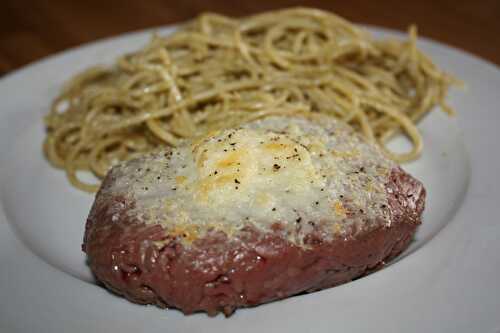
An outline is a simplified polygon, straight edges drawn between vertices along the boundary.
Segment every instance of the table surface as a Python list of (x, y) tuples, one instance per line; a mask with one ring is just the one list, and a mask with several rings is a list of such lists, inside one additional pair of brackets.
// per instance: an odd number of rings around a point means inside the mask
[(497, 39), (500, 34), (500, 0), (465, 1), (455, 0), (415, 0), (411, 1), (389, 0), (380, 1), (366, 0), (318, 0), (314, 1), (258, 0), (189, 0), (111, 1), (15, 0), (3, 0), (0, 13), (0, 76), (35, 60), (80, 44), (130, 31), (165, 25), (187, 20), (204, 11), (213, 11), (229, 15), (240, 16), (272, 9), (301, 5), (331, 10), (351, 21), (400, 30), (405, 30), (412, 22), (418, 25), (420, 35), (460, 48), (500, 65), (500, 44)]

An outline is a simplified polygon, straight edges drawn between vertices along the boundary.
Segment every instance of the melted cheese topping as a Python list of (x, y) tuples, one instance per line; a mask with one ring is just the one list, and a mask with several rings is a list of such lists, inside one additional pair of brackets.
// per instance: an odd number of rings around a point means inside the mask
[[(284, 205), (282, 191), (295, 194), (294, 198), (301, 199), (312, 196), (315, 188), (325, 183), (314, 166), (309, 151), (286, 135), (252, 129), (242, 128), (235, 130), (224, 132), (219, 135), (204, 140), (201, 144), (193, 145), (193, 153), (198, 177), (194, 179), (190, 186), (192, 187), (195, 201), (202, 205), (207, 205), (228, 211), (232, 207), (254, 209), (263, 211)], [(242, 207), (239, 203), (246, 203), (249, 207)], [(261, 214), (263, 219), (267, 214)]]
[(245, 125), (240, 128), (216, 132), (194, 141), (185, 141), (179, 146), (166, 153), (152, 155), (124, 163), (112, 170), (112, 177), (116, 179), (105, 192), (128, 197), (136, 203), (135, 208), (129, 213), (144, 223), (160, 223), (172, 234), (181, 236), (188, 243), (211, 229), (219, 229), (230, 235), (249, 224), (264, 231), (269, 231), (275, 223), (280, 223), (286, 236), (294, 243), (302, 244), (304, 237), (319, 226), (326, 239), (348, 234), (354, 225), (359, 230), (373, 227), (381, 223), (389, 223), (385, 186), (390, 170), (394, 165), (384, 157), (377, 148), (364, 142), (345, 125), (324, 117), (318, 120), (284, 117), (271, 117)]

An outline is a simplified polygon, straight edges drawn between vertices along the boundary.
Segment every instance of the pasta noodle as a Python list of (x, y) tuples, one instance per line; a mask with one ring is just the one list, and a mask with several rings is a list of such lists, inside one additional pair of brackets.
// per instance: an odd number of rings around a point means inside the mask
[[(194, 137), (215, 129), (233, 126), (273, 114), (293, 114), (299, 112), (319, 112), (347, 121), (368, 140), (379, 144), (388, 156), (399, 162), (417, 159), (422, 149), (422, 138), (415, 124), (436, 105), (452, 115), (453, 111), (445, 102), (448, 87), (457, 81), (436, 67), (416, 46), (416, 27), (410, 27), (408, 41), (374, 40), (364, 31), (332, 13), (310, 8), (291, 8), (238, 19), (211, 13), (203, 14), (166, 37), (154, 35), (149, 44), (139, 51), (121, 57), (114, 66), (91, 68), (73, 78), (54, 102), (51, 111), (45, 118), (47, 132), (44, 148), (48, 160), (56, 167), (65, 169), (71, 183), (78, 188), (90, 192), (96, 191), (99, 184), (89, 184), (78, 178), (77, 171), (90, 171), (101, 180), (113, 164), (165, 146), (175, 146), (184, 138)], [(412, 141), (412, 150), (401, 154), (387, 150), (386, 142), (400, 131)]]

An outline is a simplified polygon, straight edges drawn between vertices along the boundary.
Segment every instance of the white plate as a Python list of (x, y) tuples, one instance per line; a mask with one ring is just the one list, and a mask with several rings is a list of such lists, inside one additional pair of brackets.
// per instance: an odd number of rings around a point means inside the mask
[[(468, 90), (464, 92), (454, 90), (448, 99), (460, 115), (451, 120), (440, 112), (434, 112), (420, 125), (425, 141), (424, 157), (405, 167), (424, 183), (429, 193), (424, 221), (411, 248), (394, 264), (372, 275), (335, 288), (239, 311), (229, 319), (222, 317), (210, 318), (203, 314), (184, 316), (178, 311), (135, 305), (110, 293), (94, 284), (80, 248), (86, 217), (93, 197), (73, 189), (67, 182), (63, 173), (50, 167), (43, 157), (40, 149), (44, 131), (41, 119), (64, 81), (88, 66), (98, 63), (109, 63), (119, 55), (137, 49), (147, 42), (150, 32), (145, 31), (90, 44), (35, 63), (0, 80), (0, 264), (0, 332), (178, 332), (182, 331), (225, 332), (472, 332), (498, 332), (500, 328), (500, 229), (495, 207), (500, 202), (498, 173), (500, 169), (498, 91), (500, 84), (500, 70), (493, 65), (457, 50), (426, 40), (420, 41), (420, 46), (441, 66), (467, 82)], [(374, 28), (378, 35), (401, 35)], [(403, 139), (394, 146), (405, 145)]]

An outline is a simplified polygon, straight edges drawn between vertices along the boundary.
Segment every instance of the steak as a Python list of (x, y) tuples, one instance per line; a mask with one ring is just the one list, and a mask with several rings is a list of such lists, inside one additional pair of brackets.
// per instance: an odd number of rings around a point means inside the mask
[(177, 147), (144, 156), (121, 164), (111, 169), (97, 194), (87, 221), (82, 249), (87, 253), (89, 265), (96, 278), (112, 291), (134, 302), (176, 308), (187, 314), (205, 310), (210, 316), (222, 312), (229, 316), (236, 308), (254, 306), (305, 292), (312, 292), (345, 283), (380, 268), (407, 248), (421, 220), (425, 198), (425, 190), (422, 184), (385, 157), (376, 146), (367, 143), (347, 125), (324, 116), (292, 117), (273, 116), (249, 123), (237, 128), (215, 131), (195, 140), (187, 140)]

